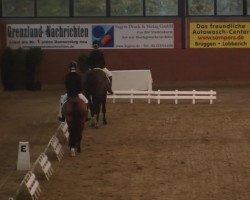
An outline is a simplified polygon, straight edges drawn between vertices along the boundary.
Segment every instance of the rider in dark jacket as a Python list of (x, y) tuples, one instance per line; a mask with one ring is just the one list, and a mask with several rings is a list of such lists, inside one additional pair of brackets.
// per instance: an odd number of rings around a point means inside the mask
[(71, 61), (70, 66), (69, 64), (70, 72), (66, 75), (65, 80), (65, 86), (68, 97), (75, 97), (80, 93), (82, 92), (81, 77), (76, 71), (77, 63), (75, 61)]
[(88, 107), (88, 101), (84, 95), (83, 96), (81, 77), (76, 71), (77, 63), (78, 62), (72, 61), (71, 62), (69, 65), (70, 72), (66, 75), (64, 83), (65, 83), (66, 93), (67, 94), (62, 95), (60, 100), (59, 113), (58, 115), (59, 121), (65, 121), (64, 117), (62, 115), (62, 108), (63, 104), (67, 101), (68, 98), (73, 98), (78, 96), (80, 99), (84, 101), (87, 105)]
[(91, 70), (92, 69), (97, 68), (101, 68), (105, 73), (108, 79), (110, 84), (109, 85), (108, 92), (109, 94), (113, 94), (112, 87), (112, 75), (111, 73), (105, 66), (106, 63), (105, 62), (104, 54), (99, 50), (99, 44), (96, 42), (94, 42), (93, 45), (94, 50), (91, 51), (88, 57), (87, 63)]
[(93, 46), (94, 50), (91, 51), (88, 57), (88, 65), (91, 69), (95, 68), (99, 68), (103, 69), (105, 66), (105, 61), (104, 54), (97, 48), (99, 48), (98, 44), (95, 44), (94, 42)]

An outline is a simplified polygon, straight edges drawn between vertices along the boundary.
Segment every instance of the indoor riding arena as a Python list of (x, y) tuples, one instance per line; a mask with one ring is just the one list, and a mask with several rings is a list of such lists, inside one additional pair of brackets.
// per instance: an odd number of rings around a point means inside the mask
[[(7, 0), (0, 0), (0, 38), (1, 68), (0, 105), (0, 200), (172, 200), (250, 200), (250, 41), (250, 0), (244, 0), (62, 0)], [(103, 114), (101, 111), (98, 128), (91, 126), (91, 120), (85, 122), (80, 152), (73, 156), (68, 145), (70, 137), (68, 123), (59, 121), (61, 97), (66, 91), (64, 83), (65, 77), (69, 70), (69, 63), (73, 60), (78, 62), (77, 73), (84, 77), (86, 70), (86, 60), (96, 41), (99, 46), (99, 50), (104, 54), (106, 65), (112, 74), (112, 86), (114, 94), (107, 94), (106, 111), (107, 124), (102, 123)]]

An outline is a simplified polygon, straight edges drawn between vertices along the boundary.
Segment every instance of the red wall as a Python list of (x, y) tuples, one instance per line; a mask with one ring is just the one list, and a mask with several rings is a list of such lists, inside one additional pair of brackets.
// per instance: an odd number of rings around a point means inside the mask
[[(107, 65), (111, 70), (128, 69), (151, 69), (153, 79), (155, 84), (162, 84), (170, 82), (191, 81), (250, 81), (250, 49), (174, 49), (140, 50), (131, 49), (129, 50), (103, 50), (106, 60)], [(76, 60), (82, 51), (76, 51), (63, 50), (59, 51), (45, 51), (45, 58), (39, 70), (39, 77), (43, 83), (62, 83), (64, 76), (68, 69), (67, 65), (72, 59)]]
[[(147, 23), (175, 22), (175, 49), (103, 49), (107, 65), (111, 70), (128, 69), (151, 69), (153, 80), (155, 84), (166, 84), (170, 82), (205, 81), (207, 82), (212, 81), (239, 81), (250, 82), (250, 49), (181, 49), (181, 28), (180, 20), (178, 19), (150, 18), (152, 19), (137, 19), (137, 23), (149, 22)], [(78, 56), (83, 52), (87, 53), (91, 50), (44, 50), (45, 57), (38, 71), (38, 79), (45, 84), (54, 84), (63, 83), (64, 77), (68, 70), (67, 66), (70, 60), (77, 60)], [(13, 20), (7, 20), (2, 24), (13, 23), (44, 23), (47, 21), (51, 23), (115, 23), (119, 22), (124, 23), (134, 23), (135, 19), (129, 19), (117, 18), (115, 19), (92, 19), (83, 20), (81, 19), (75, 19), (73, 22), (68, 19), (53, 20), (49, 19), (38, 20), (35, 22), (31, 20), (21, 20), (17, 21)]]

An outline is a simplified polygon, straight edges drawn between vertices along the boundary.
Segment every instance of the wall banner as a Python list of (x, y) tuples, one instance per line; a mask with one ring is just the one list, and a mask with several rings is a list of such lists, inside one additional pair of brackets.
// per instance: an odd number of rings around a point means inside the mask
[(92, 45), (93, 41), (98, 42), (101, 48), (118, 49), (125, 49), (132, 48), (137, 49), (144, 48), (174, 48), (174, 23), (132, 23), (128, 24), (45, 24), (6, 24), (7, 46), (13, 49), (21, 48), (40, 47), (44, 49), (92, 49)]
[(194, 22), (196, 23), (192, 22), (190, 24), (190, 48), (250, 48), (250, 22), (198, 22), (200, 23)]

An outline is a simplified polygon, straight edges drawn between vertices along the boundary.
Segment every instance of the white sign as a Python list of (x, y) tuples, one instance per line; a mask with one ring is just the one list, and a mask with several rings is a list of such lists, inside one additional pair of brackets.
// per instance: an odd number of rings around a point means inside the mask
[(6, 26), (7, 42), (7, 46), (11, 48), (16, 49), (20, 47), (25, 49), (32, 47), (40, 47), (44, 49), (72, 49), (91, 48), (90, 25), (76, 24), (73, 25), (69, 24), (51, 24), (47, 25), (41, 24), (10, 24)]
[(115, 48), (174, 48), (174, 24), (172, 23), (160, 23), (154, 24), (118, 24), (114, 25), (115, 31)]
[(13, 49), (24, 48), (24, 49), (32, 47), (40, 47), (44, 49), (92, 49), (92, 42), (97, 42), (101, 48), (110, 48), (108, 49), (116, 48), (120, 49), (135, 48), (174, 48), (174, 23), (132, 23), (128, 24), (45, 24), (6, 24), (7, 46)]

